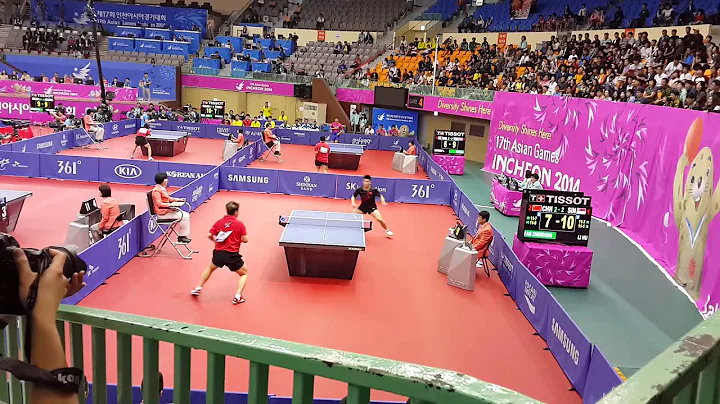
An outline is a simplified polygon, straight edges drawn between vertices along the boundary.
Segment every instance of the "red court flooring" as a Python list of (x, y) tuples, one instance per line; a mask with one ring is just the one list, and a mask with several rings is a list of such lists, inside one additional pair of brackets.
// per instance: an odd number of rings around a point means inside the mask
[[(185, 151), (173, 157), (152, 156), (156, 161), (214, 165), (219, 165), (223, 162), (222, 155), (222, 151), (224, 144), (224, 140), (212, 139), (190, 138)], [(108, 140), (102, 144), (108, 149), (103, 150), (99, 150), (93, 146), (88, 148), (74, 148), (61, 151), (59, 154), (75, 156), (86, 156), (128, 159), (133, 149), (135, 136), (125, 136)], [(139, 147), (135, 154), (135, 158), (145, 160), (148, 156), (143, 156)]]
[[(435, 271), (442, 240), (455, 219), (449, 207), (396, 204), (380, 207), (396, 236), (388, 240), (380, 230), (367, 233), (367, 251), (361, 252), (353, 281), (292, 278), (288, 276), (283, 250), (277, 245), (282, 229), (277, 223), (278, 214), (288, 214), (293, 208), (342, 212), (351, 210), (348, 201), (291, 196), (227, 192), (220, 192), (191, 215), (193, 246), (201, 252), (191, 261), (181, 260), (170, 248), (151, 260), (136, 258), (83, 301), (81, 305), (226, 329), (449, 369), (505, 386), (550, 403), (580, 403), (577, 393), (567, 391), (569, 383), (540, 338), (531, 335), (534, 330), (508, 297), (495, 272), (490, 279), (478, 275), (474, 293), (447, 286), (445, 277)], [(246, 303), (234, 307), (230, 302), (236, 285), (236, 275), (220, 269), (206, 286), (200, 298), (188, 296), (210, 258), (212, 246), (205, 237), (209, 228), (224, 212), (224, 204), (232, 199), (241, 203), (241, 217), (248, 229), (250, 242), (242, 247), (250, 273), (245, 294)], [(226, 389), (230, 391), (248, 391), (248, 362), (229, 358), (227, 365)], [(292, 372), (273, 368), (269, 382), (271, 394), (290, 396), (292, 391)], [(342, 384), (318, 378), (315, 392), (316, 397), (342, 397), (347, 392)], [(205, 389), (205, 354), (197, 352), (193, 355), (192, 386), (197, 389)], [(142, 378), (142, 342), (136, 339), (133, 361), (133, 382), (138, 385)], [(167, 381), (172, 381), (172, 346), (161, 347), (161, 369)], [(109, 335), (108, 342), (110, 382), (115, 380), (114, 336)], [(373, 399), (397, 399), (389, 394), (374, 392)]]
[[(427, 177), (422, 168), (418, 167), (418, 171), (415, 175), (401, 173), (392, 169), (392, 160), (394, 152), (388, 151), (366, 150), (361, 158), (358, 170), (328, 169), (329, 173), (348, 175), (363, 175), (368, 174), (372, 176), (390, 178), (421, 178), (426, 179)], [(292, 145), (282, 144), (282, 163), (278, 163), (272, 156), (265, 161), (256, 160), (247, 167), (256, 168), (266, 168), (278, 170), (295, 171), (307, 171), (311, 172), (315, 171), (314, 158), (314, 146)]]

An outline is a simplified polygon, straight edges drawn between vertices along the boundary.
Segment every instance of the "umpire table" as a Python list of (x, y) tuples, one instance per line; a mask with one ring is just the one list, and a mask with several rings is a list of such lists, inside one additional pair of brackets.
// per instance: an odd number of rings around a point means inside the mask
[(279, 224), (284, 227), (279, 243), (284, 248), (290, 276), (329, 278), (349, 280), (353, 278), (358, 256), (366, 247), (365, 232), (372, 229), (372, 222), (364, 220), (362, 214), (297, 210), (293, 210), (289, 216), (280, 216)]
[[(154, 156), (168, 157), (172, 157), (184, 152), (186, 149), (190, 134), (187, 132), (159, 130), (151, 130), (150, 135), (146, 137)], [(143, 147), (141, 148), (143, 155), (147, 155), (147, 149)]]
[(7, 190), (0, 190), (0, 232), (11, 232), (15, 230), (25, 199), (32, 196), (32, 192), (27, 191)]

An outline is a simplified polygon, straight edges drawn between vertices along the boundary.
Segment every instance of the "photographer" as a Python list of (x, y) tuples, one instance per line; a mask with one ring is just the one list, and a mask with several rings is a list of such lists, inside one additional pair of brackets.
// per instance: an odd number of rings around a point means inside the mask
[[(39, 292), (36, 298), (34, 308), (28, 316), (28, 321), (32, 331), (30, 343), (31, 358), (29, 363), (42, 370), (51, 371), (68, 367), (66, 357), (56, 325), (56, 314), (62, 299), (72, 295), (86, 285), (83, 281), (84, 271), (75, 273), (69, 282), (63, 273), (68, 256), (56, 250), (49, 250), (53, 260), (37, 281), (38, 274), (32, 270), (25, 252), (21, 249), (15, 248), (12, 253), (19, 279), (18, 286), (18, 293), (21, 302), (27, 302), (31, 287), (35, 286)], [(30, 403), (35, 404), (51, 403), (56, 404), (78, 404), (77, 393), (65, 392), (34, 382), (30, 394)]]

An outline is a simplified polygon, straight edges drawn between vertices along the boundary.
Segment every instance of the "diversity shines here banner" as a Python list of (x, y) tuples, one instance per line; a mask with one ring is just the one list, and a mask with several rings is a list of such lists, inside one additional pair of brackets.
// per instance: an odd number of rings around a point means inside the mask
[(720, 115), (701, 112), (635, 104), (606, 102), (586, 99), (505, 93), (497, 93), (495, 99), (485, 168), (493, 172), (503, 172), (518, 179), (527, 169), (537, 173), (544, 188), (566, 191), (581, 191), (593, 197), (594, 215), (620, 228), (642, 246), (695, 301), (702, 314), (707, 318), (720, 307), (720, 219), (715, 220), (720, 210), (720, 182), (714, 172), (714, 157), (720, 156), (720, 139), (716, 128), (720, 127)]

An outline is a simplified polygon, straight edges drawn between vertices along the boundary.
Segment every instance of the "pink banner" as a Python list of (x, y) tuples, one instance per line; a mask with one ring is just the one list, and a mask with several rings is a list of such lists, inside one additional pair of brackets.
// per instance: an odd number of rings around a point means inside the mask
[(355, 103), (371, 105), (375, 104), (374, 103), (374, 90), (348, 88), (338, 87), (336, 92), (336, 96), (339, 101)]
[(244, 79), (194, 75), (182, 75), (182, 86), (195, 87), (210, 89), (256, 93), (294, 97), (294, 84), (290, 83), (285, 83)]
[[(29, 111), (30, 107), (30, 101), (29, 96), (25, 97), (16, 97), (0, 94), (0, 119), (10, 119), (27, 120), (34, 122), (42, 123), (51, 121), (52, 117), (47, 113), (32, 113)], [(87, 108), (97, 108), (98, 102), (76, 101), (70, 101), (62, 100), (55, 103), (62, 103), (65, 107), (68, 114), (72, 114), (80, 118), (84, 115)], [(116, 120), (123, 119), (123, 113), (117, 113), (112, 116)]]
[(713, 155), (720, 156), (720, 136), (715, 132), (720, 125), (720, 115), (671, 108), (583, 99), (506, 93), (496, 93), (485, 168), (493, 172), (503, 172), (519, 179), (528, 168), (539, 174), (542, 185), (547, 189), (585, 192), (593, 197), (594, 214), (620, 228), (642, 246), (695, 301), (702, 314), (706, 317), (720, 309), (720, 220), (714, 220), (720, 210), (720, 192), (714, 172)]
[(494, 102), (471, 100), (418, 95), (424, 98), (422, 108), (418, 108), (425, 111), (462, 116), (473, 118), (490, 120), (494, 106)]
[[(100, 99), (100, 87), (96, 86), (77, 84), (51, 83), (7, 80), (0, 80), (0, 93), (3, 93), (30, 96), (30, 94), (46, 94), (53, 95), (57, 98), (67, 98)], [(106, 91), (115, 93), (114, 101), (136, 101), (138, 89), (131, 89), (111, 87), (107, 86)]]

